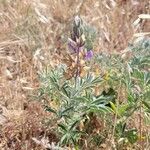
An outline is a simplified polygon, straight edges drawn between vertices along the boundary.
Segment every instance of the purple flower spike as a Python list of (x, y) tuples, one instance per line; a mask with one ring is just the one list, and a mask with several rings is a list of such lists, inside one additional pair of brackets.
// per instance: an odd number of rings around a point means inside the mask
[(93, 52), (94, 51), (91, 50), (87, 51), (87, 52), (85, 56), (85, 59), (88, 60), (90, 60), (93, 56)]
[(84, 46), (80, 46), (82, 47), (79, 47), (79, 52), (83, 50)]
[(71, 51), (71, 52), (76, 53), (77, 48), (77, 44), (71, 39), (69, 37), (68, 42), (68, 46)]
[(69, 49), (72, 53), (76, 53), (76, 47), (74, 46), (70, 43), (68, 43), (68, 47)]
[(68, 46), (71, 52), (73, 53), (77, 53), (78, 49), (79, 51), (79, 52), (83, 50), (84, 46), (80, 47), (77, 46), (76, 42), (75, 42), (71, 39), (69, 37), (68, 42)]

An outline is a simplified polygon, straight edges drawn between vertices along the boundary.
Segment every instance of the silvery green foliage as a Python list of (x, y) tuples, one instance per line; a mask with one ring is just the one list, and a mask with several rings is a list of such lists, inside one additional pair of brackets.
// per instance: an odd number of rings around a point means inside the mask
[[(146, 92), (150, 91), (150, 38), (147, 37), (147, 38), (140, 37), (134, 42), (131, 48), (131, 50), (133, 53), (132, 59), (129, 61), (129, 65), (132, 69), (132, 76), (137, 79), (136, 83), (134, 84), (138, 83), (140, 89), (141, 87), (141, 91)], [(144, 97), (147, 98), (147, 97), (148, 96)]]
[(131, 65), (135, 65), (134, 66), (139, 68), (142, 69), (146, 68), (150, 68), (150, 38), (146, 37), (148, 38), (141, 37), (139, 38), (137, 38), (133, 44), (133, 45), (130, 46), (129, 48), (130, 48), (132, 52), (134, 57), (133, 58), (131, 62)]
[[(139, 52), (143, 55), (144, 55), (150, 54), (150, 38), (148, 37), (140, 37), (136, 39), (131, 47), (132, 50), (138, 52)], [(146, 54), (144, 53), (141, 52), (143, 52), (148, 52)]]
[[(101, 53), (95, 56), (94, 62), (98, 64), (101, 70), (103, 69), (109, 76), (106, 82), (105, 73), (100, 73), (97, 77), (93, 74), (87, 73), (85, 77), (76, 76), (76, 80), (73, 78), (66, 80), (64, 76), (64, 73), (66, 69), (66, 65), (61, 65), (53, 70), (47, 70), (41, 74), (41, 95), (47, 95), (53, 100), (58, 102), (59, 104), (57, 109), (46, 105), (45, 108), (48, 111), (54, 114), (53, 120), (54, 118), (56, 120), (57, 130), (60, 136), (60, 140), (59, 144), (65, 145), (70, 144), (76, 147), (82, 135), (87, 136), (86, 130), (82, 131), (78, 129), (79, 123), (89, 119), (89, 114), (91, 113), (98, 114), (96, 113), (105, 114), (111, 113), (117, 115), (117, 122), (115, 136), (118, 141), (127, 139), (132, 144), (137, 141), (137, 129), (127, 129), (126, 123), (135, 111), (139, 111), (139, 108), (142, 107), (147, 117), (150, 112), (150, 103), (149, 99), (150, 95), (150, 74), (149, 70), (150, 60), (150, 38), (138, 38), (133, 44), (128, 47), (131, 53), (131, 57), (126, 60), (118, 54), (113, 54)], [(71, 36), (69, 43), (74, 53), (79, 54), (79, 50), (83, 50), (83, 46), (89, 51), (93, 49), (93, 45), (96, 35), (96, 30), (92, 28), (82, 21), (80, 17), (76, 16), (74, 19), (73, 28)], [(117, 94), (121, 94), (119, 92), (121, 87), (124, 87), (127, 96), (125, 101), (128, 103), (122, 103), (118, 102), (118, 106), (116, 103)], [(95, 95), (94, 88), (98, 86), (103, 87), (103, 83), (107, 84), (109, 90), (107, 93), (104, 89), (99, 95)], [(114, 125), (113, 122), (112, 121), (109, 125), (111, 129)], [(116, 93), (114, 89), (118, 89), (119, 89)]]
[(135, 111), (138, 111), (141, 106), (145, 113), (150, 113), (150, 103), (149, 99), (150, 95), (150, 69), (149, 71), (150, 65), (150, 39), (148, 38), (139, 38), (135, 40), (132, 45), (131, 45), (127, 48), (130, 49), (131, 56), (130, 57), (128, 60), (124, 60), (120, 66), (122, 66), (123, 69), (119, 69), (123, 71), (121, 71), (122, 77), (121, 79), (126, 88), (128, 97), (127, 98), (128, 103), (129, 107), (128, 111), (125, 113), (128, 117), (132, 115)]
[[(116, 87), (120, 84), (121, 81), (122, 86), (126, 89), (127, 99), (126, 98), (127, 103), (125, 103), (119, 104), (118, 109), (114, 103), (113, 108), (113, 109), (117, 111), (118, 119), (118, 123), (120, 124), (117, 124), (116, 130), (118, 130), (118, 126), (121, 125), (123, 129), (123, 127), (129, 117), (131, 117), (135, 111), (139, 111), (139, 110), (141, 106), (143, 110), (145, 115), (146, 122), (150, 122), (150, 118), (149, 120), (148, 117), (150, 114), (150, 61), (150, 39), (148, 38), (138, 38), (133, 44), (128, 47), (130, 54), (129, 58), (122, 58), (119, 54), (109, 55), (105, 53), (101, 53), (96, 56), (96, 61), (100, 64), (99, 66), (104, 69), (110, 72), (110, 76), (109, 85), (113, 85), (111, 86)], [(134, 135), (133, 132), (129, 131), (129, 132), (125, 131), (125, 133), (122, 129), (116, 133), (119, 139), (123, 141), (127, 138), (132, 144), (137, 141), (137, 134)], [(136, 132), (136, 129), (132, 130)]]
[(45, 72), (42, 77), (43, 91), (46, 91), (42, 94), (47, 94), (54, 100), (59, 102), (59, 108), (57, 109), (54, 108), (46, 105), (45, 109), (50, 112), (54, 114), (54, 118), (59, 122), (58, 125), (58, 130), (61, 136), (60, 144), (71, 144), (76, 145), (79, 140), (81, 136), (82, 135), (87, 133), (83, 132), (77, 129), (78, 125), (79, 125), (80, 121), (84, 121), (87, 118), (88, 114), (92, 112), (96, 113), (104, 113), (109, 112), (112, 110), (110, 108), (106, 106), (113, 97), (113, 95), (111, 96), (97, 95), (96, 97), (93, 91), (93, 88), (102, 83), (103, 79), (100, 77), (96, 77), (91, 74), (87, 74), (86, 77), (82, 78), (78, 77), (76, 83), (73, 79), (67, 80), (62, 76), (62, 72), (63, 68), (59, 67), (57, 69), (50, 71)]

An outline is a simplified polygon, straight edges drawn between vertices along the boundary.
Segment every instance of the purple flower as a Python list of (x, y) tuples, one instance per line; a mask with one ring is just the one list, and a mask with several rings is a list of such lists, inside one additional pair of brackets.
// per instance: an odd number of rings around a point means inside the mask
[(69, 50), (73, 53), (76, 53), (77, 49), (77, 46), (70, 42), (69, 41), (68, 46)]
[(92, 50), (88, 50), (85, 56), (86, 61), (87, 60), (90, 60), (93, 56), (93, 51)]
[(76, 42), (69, 38), (68, 41), (68, 46), (71, 52), (73, 53), (77, 53), (78, 49), (80, 52), (82, 50), (84, 46), (78, 47), (76, 43)]
[(79, 52), (83, 50), (84, 46), (80, 46), (82, 47), (79, 47)]

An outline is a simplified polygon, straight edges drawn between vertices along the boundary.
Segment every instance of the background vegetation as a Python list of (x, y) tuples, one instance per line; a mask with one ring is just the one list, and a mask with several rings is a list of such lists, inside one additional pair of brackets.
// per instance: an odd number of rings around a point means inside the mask
[[(53, 149), (91, 149), (95, 150), (102, 149), (106, 150), (113, 149), (137, 149), (150, 149), (150, 80), (149, 63), (150, 65), (150, 40), (149, 36), (150, 28), (149, 24), (150, 4), (148, 0), (85, 0), (42, 0), (0, 0), (0, 111), (0, 149), (7, 150), (25, 150), (32, 149), (36, 150)], [(76, 62), (77, 53), (72, 54), (68, 46), (68, 38), (71, 38), (70, 33), (76, 15), (80, 16), (84, 22), (83, 27), (83, 33), (86, 37), (81, 39), (85, 40), (85, 49), (81, 55), (78, 66)], [(94, 54), (90, 60), (85, 60), (86, 50), (92, 50)], [(76, 68), (79, 68), (79, 72), (76, 76)]]

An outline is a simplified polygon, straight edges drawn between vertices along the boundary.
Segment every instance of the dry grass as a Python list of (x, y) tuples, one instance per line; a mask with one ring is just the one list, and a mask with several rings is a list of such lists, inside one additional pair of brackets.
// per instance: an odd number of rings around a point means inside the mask
[[(48, 117), (43, 110), (41, 102), (29, 102), (32, 98), (28, 95), (32, 95), (34, 90), (38, 88), (39, 84), (38, 79), (38, 74), (45, 66), (52, 66), (56, 63), (59, 63), (58, 53), (65, 52), (65, 46), (60, 39), (62, 35), (67, 35), (69, 30), (69, 26), (72, 19), (76, 14), (80, 14), (84, 20), (96, 27), (98, 32), (97, 45), (95, 45), (95, 51), (120, 51), (124, 49), (132, 39), (134, 33), (140, 31), (150, 31), (150, 26), (148, 26), (148, 22), (144, 20), (140, 22), (140, 26), (138, 25), (134, 28), (133, 23), (137, 18), (139, 14), (146, 13), (150, 13), (150, 5), (149, 0), (101, 0), (103, 1), (95, 0), (42, 0), (44, 1), (36, 0), (0, 0), (0, 105), (3, 112), (0, 115), (0, 120), (2, 116), (5, 118), (1, 125), (3, 130), (1, 134), (0, 149), (15, 149), (19, 150), (32, 149), (43, 149), (37, 145), (30, 139), (33, 137), (37, 137), (45, 135), (50, 136), (50, 133), (47, 133), (47, 128), (40, 123), (45, 117)], [(52, 138), (56, 139), (51, 132)]]

